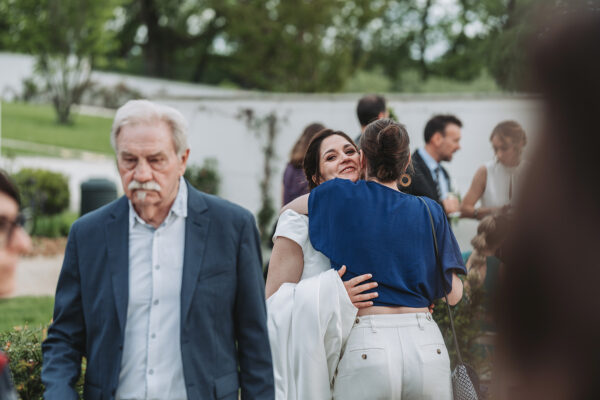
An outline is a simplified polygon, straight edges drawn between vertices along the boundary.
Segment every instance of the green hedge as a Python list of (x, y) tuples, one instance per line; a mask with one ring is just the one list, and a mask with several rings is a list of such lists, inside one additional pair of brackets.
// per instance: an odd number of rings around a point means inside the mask
[(40, 216), (36, 218), (35, 226), (32, 228), (31, 235), (34, 236), (46, 237), (51, 238), (64, 237), (68, 236), (72, 224), (78, 217), (78, 213), (68, 212), (64, 212), (58, 215), (46, 216)]
[(69, 195), (68, 178), (62, 174), (41, 169), (25, 168), (13, 175), (15, 181), (20, 191), (22, 199), (23, 207), (32, 209), (34, 216), (43, 215), (55, 215), (60, 213), (67, 209), (69, 205)]
[[(9, 358), (9, 363), (14, 385), (21, 400), (42, 400), (43, 396), (44, 386), (41, 381), (42, 359), (41, 343), (46, 337), (47, 328), (29, 328), (27, 325), (22, 327), (17, 327), (10, 331), (0, 332), (0, 345)], [(84, 377), (86, 364), (84, 359), (82, 363), (82, 372), (76, 387), (78, 393), (82, 398)]]
[[(470, 290), (465, 290), (462, 300), (456, 306), (452, 307), (457, 340), (460, 347), (462, 357), (464, 362), (470, 365), (480, 372), (488, 371), (491, 367), (490, 360), (485, 353), (482, 348), (476, 341), (483, 333), (482, 326), (482, 322), (485, 316), (485, 311), (483, 306), (485, 293), (483, 287), (470, 282)], [(443, 334), (450, 357), (452, 366), (456, 365), (457, 357), (446, 304), (440, 299), (435, 304), (433, 316)]]
[(217, 160), (213, 158), (206, 158), (201, 166), (188, 166), (185, 172), (184, 177), (190, 184), (200, 191), (211, 194), (218, 195), (219, 193), (221, 178), (217, 168), (218, 167)]

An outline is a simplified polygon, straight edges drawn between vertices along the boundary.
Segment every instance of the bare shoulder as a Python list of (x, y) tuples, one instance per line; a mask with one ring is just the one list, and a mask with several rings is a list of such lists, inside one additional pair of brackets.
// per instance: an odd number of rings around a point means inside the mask
[(308, 215), (308, 202), (309, 194), (305, 194), (297, 198), (284, 206), (280, 211), (280, 216), (285, 210), (290, 210), (294, 211), (299, 214)]
[(485, 186), (487, 178), (487, 169), (485, 165), (481, 165), (477, 170), (474, 176), (473, 181), (473, 185), (475, 185), (480, 186), (481, 185)]

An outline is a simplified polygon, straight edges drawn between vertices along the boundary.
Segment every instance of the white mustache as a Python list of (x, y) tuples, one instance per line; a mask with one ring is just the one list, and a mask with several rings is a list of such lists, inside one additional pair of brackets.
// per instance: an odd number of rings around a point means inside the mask
[(155, 181), (141, 182), (134, 180), (133, 179), (128, 186), (128, 190), (151, 190), (159, 192), (161, 191), (161, 188), (159, 184)]

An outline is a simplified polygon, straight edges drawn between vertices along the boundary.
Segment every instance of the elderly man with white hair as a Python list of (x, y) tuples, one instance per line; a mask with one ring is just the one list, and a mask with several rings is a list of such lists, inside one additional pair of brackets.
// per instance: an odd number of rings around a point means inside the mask
[(81, 218), (72, 226), (56, 291), (54, 318), (43, 346), (43, 363), (42, 379), (46, 389), (44, 399), (78, 399), (74, 386), (79, 379), (82, 356), (87, 359), (84, 392), (85, 399), (237, 399), (240, 387), (242, 399), (274, 399), (272, 364), (267, 332), (259, 240), (253, 216), (247, 210), (221, 199), (197, 191), (183, 179), (189, 152), (184, 118), (177, 110), (145, 100), (129, 101), (116, 112), (111, 135), (125, 196)]

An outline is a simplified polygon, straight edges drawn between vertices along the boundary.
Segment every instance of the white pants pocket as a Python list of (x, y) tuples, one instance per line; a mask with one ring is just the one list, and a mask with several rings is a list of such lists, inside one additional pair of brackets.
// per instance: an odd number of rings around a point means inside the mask
[(338, 368), (338, 373), (335, 379), (334, 388), (334, 399), (344, 400), (385, 399), (389, 399), (390, 395), (388, 363), (387, 356), (385, 350), (380, 348), (367, 348), (365, 349), (355, 349), (347, 351), (340, 361)]

